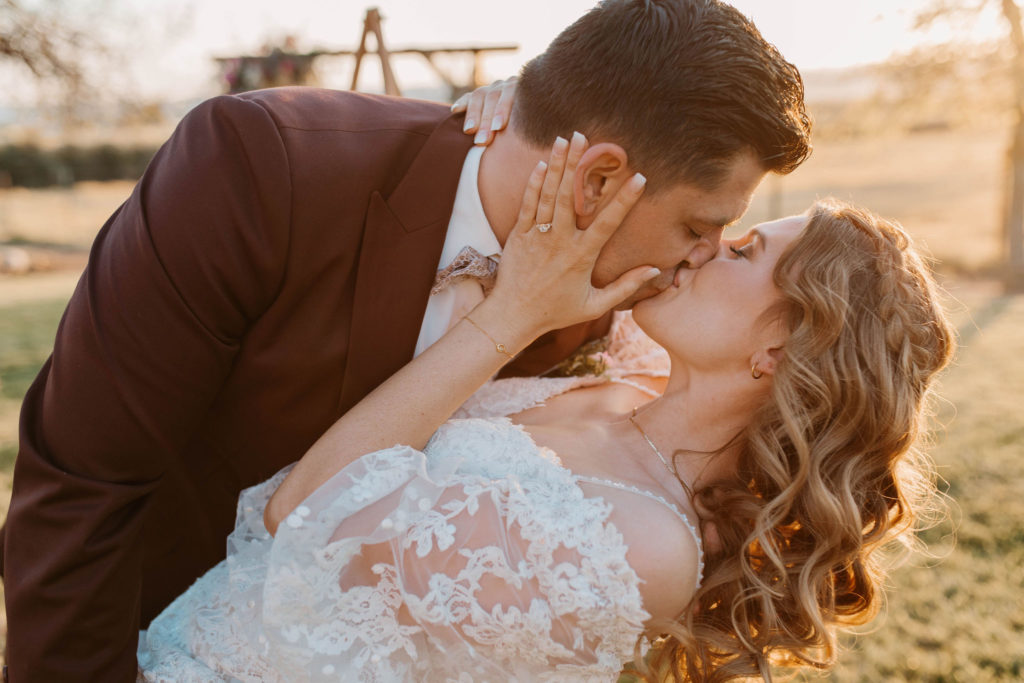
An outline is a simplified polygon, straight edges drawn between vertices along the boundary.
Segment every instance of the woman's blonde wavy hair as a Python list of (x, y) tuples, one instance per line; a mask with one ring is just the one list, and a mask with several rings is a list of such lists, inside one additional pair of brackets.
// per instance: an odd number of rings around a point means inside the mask
[(675, 680), (718, 681), (751, 676), (771, 680), (772, 666), (808, 666), (824, 669), (836, 662), (836, 630), (868, 621), (879, 611), (883, 568), (876, 551), (893, 541), (911, 538), (918, 523), (920, 506), (932, 499), (934, 488), (930, 463), (915, 447), (924, 430), (933, 378), (949, 362), (955, 346), (954, 334), (944, 314), (929, 269), (898, 225), (847, 204), (828, 199), (811, 207), (807, 226), (779, 260), (773, 277), (782, 295), (775, 311), (791, 330), (773, 379), (770, 399), (741, 436), (739, 477), (696, 490), (695, 503), (705, 523), (714, 522), (723, 550), (709, 561), (703, 583), (684, 619), (660, 628), (666, 643), (645, 673), (670, 670)]

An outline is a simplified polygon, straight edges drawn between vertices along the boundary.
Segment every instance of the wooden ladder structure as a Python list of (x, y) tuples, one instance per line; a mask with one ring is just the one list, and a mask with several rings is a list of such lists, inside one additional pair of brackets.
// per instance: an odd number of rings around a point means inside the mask
[[(327, 54), (340, 55), (351, 54), (355, 56), (355, 64), (350, 90), (357, 90), (361, 64), (364, 56), (368, 54), (376, 54), (380, 60), (386, 94), (397, 96), (402, 94), (391, 64), (391, 56), (401, 54), (418, 54), (424, 57), (431, 68), (449, 88), (451, 99), (455, 99), (463, 93), (485, 84), (482, 78), (482, 58), (485, 53), (518, 50), (518, 45), (463, 46), (459, 47), (409, 47), (391, 51), (386, 47), (381, 24), (382, 18), (377, 7), (372, 7), (367, 10), (358, 48), (354, 51), (335, 51)], [(474, 58), (470, 84), (459, 84), (434, 61), (434, 55), (445, 53), (471, 53)], [(371, 51), (366, 48), (367, 38), (370, 34), (375, 38), (376, 50)]]
[(367, 54), (366, 43), (368, 35), (373, 34), (376, 41), (376, 53), (380, 60), (383, 75), (386, 95), (400, 96), (401, 92), (394, 75), (390, 60), (390, 53), (385, 45), (381, 24), (381, 18), (378, 8), (373, 7), (368, 9), (365, 17), (363, 30), (358, 47), (354, 53), (355, 57), (355, 63), (350, 90), (356, 91), (363, 57)]
[[(425, 59), (432, 70), (447, 86), (452, 101), (464, 93), (484, 84), (482, 64), (485, 53), (519, 50), (518, 45), (476, 45), (452, 47), (409, 47), (393, 50), (388, 48), (383, 37), (382, 18), (378, 8), (372, 7), (366, 11), (359, 43), (356, 50), (319, 49), (303, 53), (296, 52), (294, 46), (286, 44), (261, 55), (245, 55), (229, 57), (214, 57), (221, 67), (229, 86), (229, 92), (241, 92), (251, 89), (281, 85), (306, 85), (313, 74), (312, 62), (321, 56), (355, 56), (355, 62), (350, 89), (357, 90), (364, 56), (374, 54), (379, 56), (386, 95), (402, 96), (392, 63), (392, 56), (418, 53)], [(458, 81), (435, 61), (434, 57), (440, 54), (471, 54), (473, 58), (472, 72), (468, 83)], [(373, 36), (374, 49), (367, 48), (368, 36)], [(284, 73), (280, 73), (280, 64), (287, 66)], [(253, 78), (246, 78), (246, 74), (254, 74)]]

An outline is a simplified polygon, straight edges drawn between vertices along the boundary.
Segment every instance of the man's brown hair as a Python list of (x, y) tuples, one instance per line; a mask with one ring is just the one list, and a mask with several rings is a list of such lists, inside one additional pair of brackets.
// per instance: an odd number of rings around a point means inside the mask
[(741, 152), (752, 149), (766, 170), (786, 174), (804, 161), (810, 152), (810, 120), (804, 108), (802, 77), (739, 11), (719, 0), (604, 0), (556, 37), (546, 51), (526, 64), (521, 74), (515, 107), (516, 130), (533, 144), (548, 146), (558, 134), (567, 138), (577, 129), (592, 140), (620, 143), (629, 156), (630, 166), (648, 176), (650, 190), (683, 180), (711, 190), (724, 180), (731, 161)]

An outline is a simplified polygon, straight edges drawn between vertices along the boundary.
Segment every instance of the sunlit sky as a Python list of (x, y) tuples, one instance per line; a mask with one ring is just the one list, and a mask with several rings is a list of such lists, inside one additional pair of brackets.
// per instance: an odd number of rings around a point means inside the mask
[[(256, 53), (263, 43), (294, 34), (300, 48), (354, 48), (361, 32), (366, 6), (378, 5), (384, 18), (384, 37), (389, 47), (473, 44), (519, 44), (519, 52), (487, 56), (484, 68), (489, 79), (513, 75), (526, 60), (543, 50), (551, 38), (594, 4), (594, 0), (477, 0), (339, 0), (187, 0), (104, 0), (105, 15), (113, 18), (104, 40), (128, 56), (111, 76), (146, 99), (191, 99), (216, 93), (218, 85), (210, 56)], [(942, 30), (927, 35), (910, 31), (915, 13), (930, 0), (734, 0), (733, 5), (752, 18), (768, 40), (776, 44), (785, 56), (802, 70), (832, 68), (881, 61), (895, 52), (906, 51), (922, 41), (944, 39)], [(407, 89), (439, 83), (415, 55), (396, 60), (399, 83)], [(323, 85), (347, 88), (352, 60), (336, 60), (322, 70)], [(972, 35), (990, 38), (1002, 29), (994, 12), (980, 20)], [(371, 60), (359, 85), (373, 90), (379, 82), (379, 67)], [(0, 94), (0, 104), (9, 104), (13, 93)]]

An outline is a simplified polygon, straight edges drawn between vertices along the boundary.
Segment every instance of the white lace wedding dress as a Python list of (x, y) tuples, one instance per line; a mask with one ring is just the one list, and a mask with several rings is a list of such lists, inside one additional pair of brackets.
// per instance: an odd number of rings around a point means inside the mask
[(625, 558), (629, 543), (609, 520), (613, 507), (596, 493), (610, 488), (627, 490), (671, 507), (701, 545), (696, 530), (680, 511), (657, 495), (618, 483), (580, 476), (564, 468), (554, 452), (537, 446), (525, 431), (505, 417), (471, 416), (512, 414), (571, 388), (600, 381), (624, 381), (625, 374), (664, 374), (664, 360), (640, 338), (627, 315), (614, 326), (607, 373), (601, 378), (498, 380), (487, 385), (459, 411), (466, 417), (445, 423), (421, 452), (402, 445), (365, 455), (335, 475), (297, 508), (271, 537), (262, 524), (263, 507), (290, 468), (241, 494), (235, 531), (228, 538), (228, 556), (176, 600), (139, 635), (139, 681), (550, 681), (615, 681), (624, 662), (630, 661), (648, 614), (642, 606), (638, 577)]

